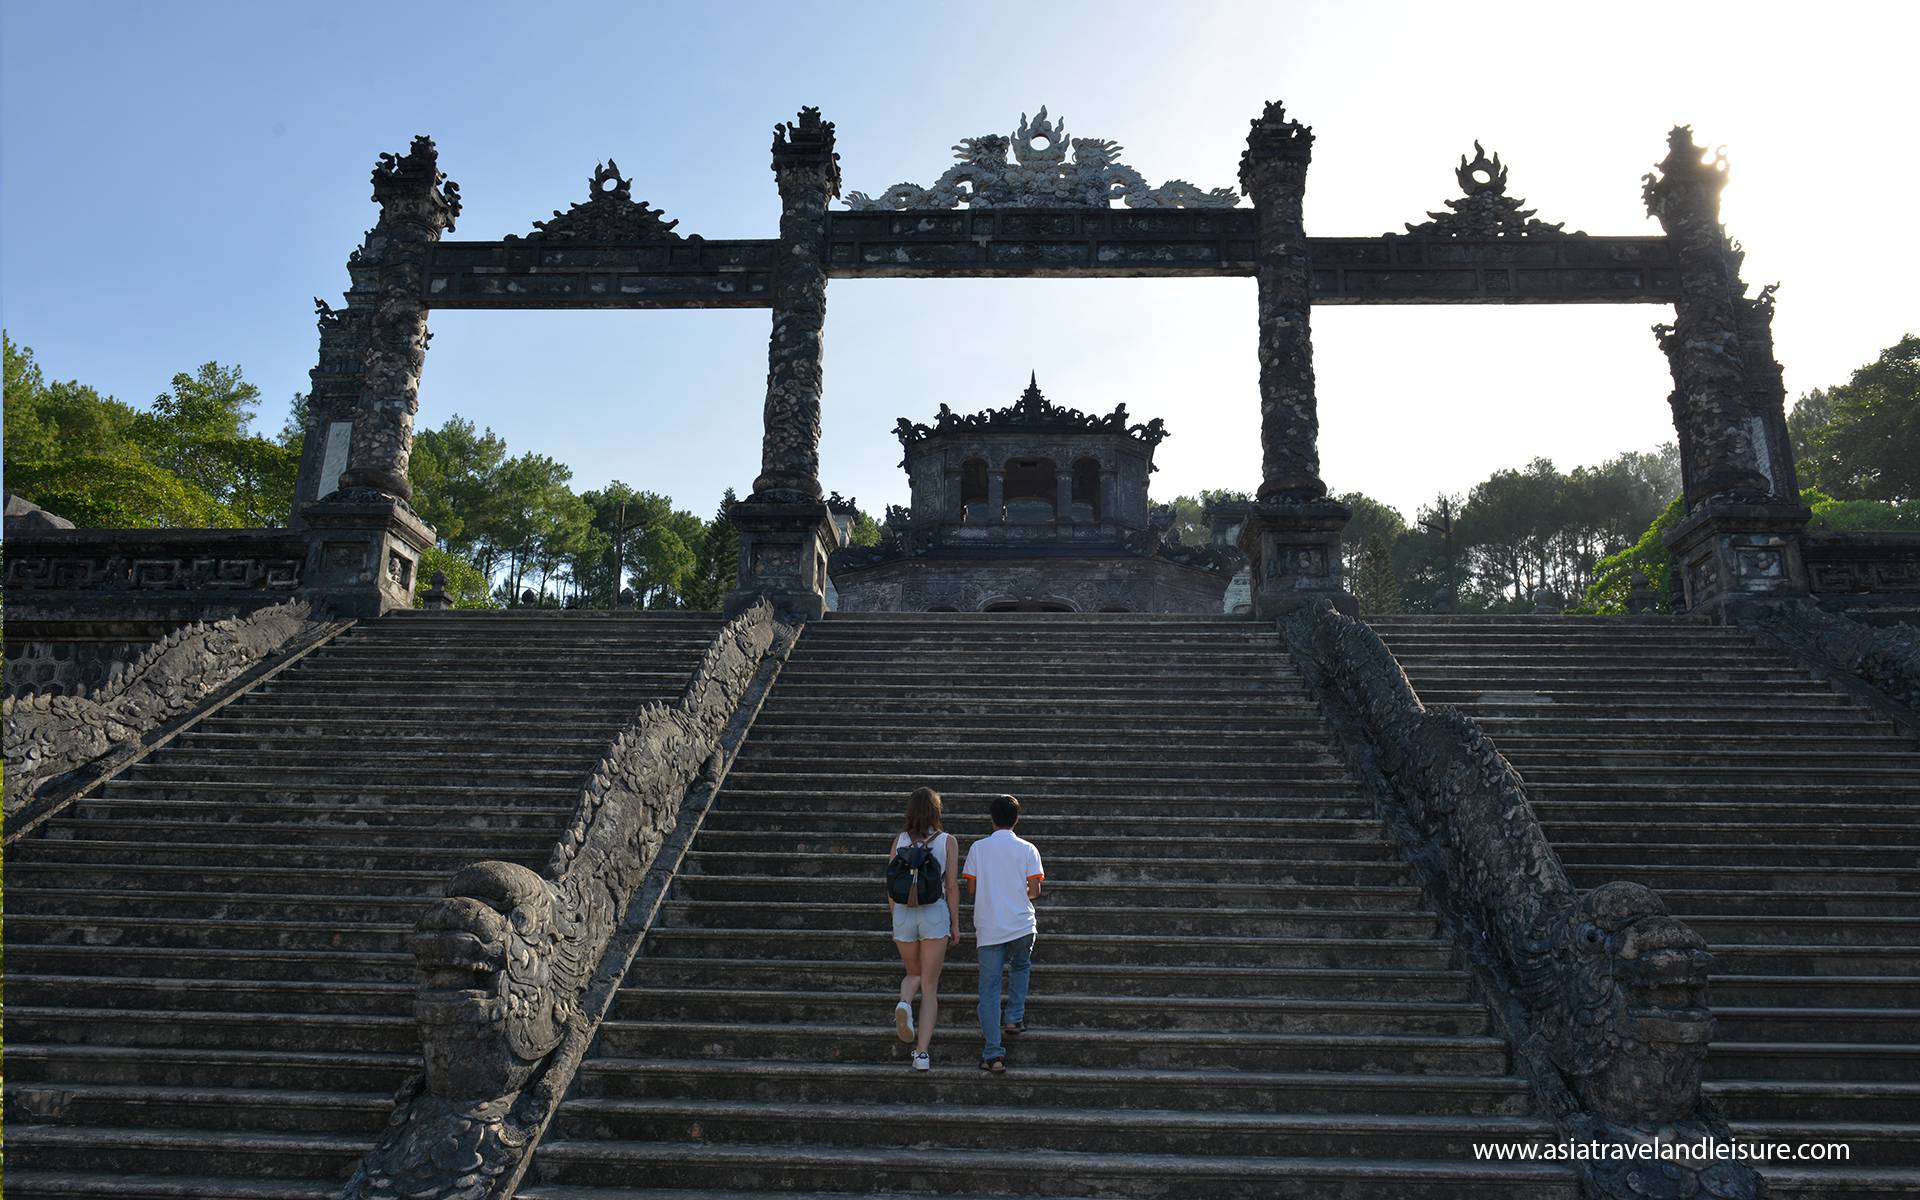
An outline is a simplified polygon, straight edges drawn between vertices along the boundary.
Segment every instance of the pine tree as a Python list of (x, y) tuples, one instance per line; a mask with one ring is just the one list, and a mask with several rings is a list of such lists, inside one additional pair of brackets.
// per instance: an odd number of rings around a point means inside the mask
[(693, 573), (684, 590), (685, 605), (692, 610), (717, 611), (738, 582), (739, 536), (729, 514), (736, 501), (735, 492), (730, 487), (725, 493), (715, 516), (705, 525)]

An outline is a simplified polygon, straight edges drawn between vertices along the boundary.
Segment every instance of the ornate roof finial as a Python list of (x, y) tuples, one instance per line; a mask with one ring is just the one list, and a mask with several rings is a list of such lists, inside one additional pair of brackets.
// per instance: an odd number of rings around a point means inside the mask
[(819, 107), (801, 108), (794, 122), (775, 124), (772, 148), (773, 168), (776, 173), (787, 167), (812, 167), (825, 169), (829, 196), (837, 197), (840, 193), (841, 179), (838, 154), (835, 150), (835, 123), (822, 121)]
[(430, 136), (414, 136), (407, 154), (381, 153), (372, 172), (373, 199), (381, 206), (381, 224), (403, 221), (432, 226), (451, 231), (461, 208), (458, 186), (437, 169), (437, 149)]
[(631, 197), (632, 181), (621, 174), (615, 161), (611, 158), (598, 165), (590, 178), (588, 201), (574, 205), (566, 212), (555, 211), (551, 220), (534, 222), (535, 231), (526, 236), (530, 239), (552, 238), (595, 243), (642, 243), (684, 240), (674, 230), (679, 222), (664, 220), (663, 214), (643, 201), (636, 202)]
[(1497, 154), (1489, 156), (1478, 139), (1474, 143), (1475, 155), (1470, 159), (1463, 154), (1454, 174), (1465, 196), (1445, 201), (1448, 212), (1428, 212), (1430, 220), (1418, 225), (1407, 223), (1407, 233), (1430, 237), (1523, 237), (1568, 236), (1561, 223), (1548, 223), (1533, 218), (1536, 210), (1523, 207), (1526, 201), (1505, 195), (1509, 172)]

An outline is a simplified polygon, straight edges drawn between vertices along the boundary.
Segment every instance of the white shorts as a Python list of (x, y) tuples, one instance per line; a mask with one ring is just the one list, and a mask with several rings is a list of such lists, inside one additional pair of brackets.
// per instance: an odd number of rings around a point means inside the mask
[(951, 923), (946, 900), (942, 899), (933, 903), (911, 906), (895, 903), (892, 910), (893, 939), (898, 942), (914, 942), (924, 940), (944, 940), (950, 935)]

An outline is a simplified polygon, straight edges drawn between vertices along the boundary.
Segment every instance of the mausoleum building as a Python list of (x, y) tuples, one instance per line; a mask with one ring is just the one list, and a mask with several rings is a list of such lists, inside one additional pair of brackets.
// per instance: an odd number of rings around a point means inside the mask
[(1103, 417), (1055, 405), (1042, 394), (1035, 377), (1014, 405), (962, 416), (943, 405), (931, 426), (901, 418), (896, 427), (911, 488), (910, 508), (890, 507), (883, 540), (876, 548), (843, 548), (829, 564), (841, 611), (997, 612), (1010, 611), (1220, 613), (1226, 587), (1242, 558), (1232, 550), (1187, 547), (1170, 538), (1171, 512), (1150, 508), (1147, 489), (1155, 448), (1168, 434), (1161, 419), (1131, 425), (1124, 403)]

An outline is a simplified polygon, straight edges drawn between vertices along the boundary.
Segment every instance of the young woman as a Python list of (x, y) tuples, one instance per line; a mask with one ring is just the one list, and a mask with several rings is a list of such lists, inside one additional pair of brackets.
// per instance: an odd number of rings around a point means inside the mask
[[(920, 786), (908, 799), (902, 831), (889, 843), (888, 860), (901, 850), (915, 845), (929, 849), (941, 867), (942, 899), (915, 904), (889, 903), (894, 940), (905, 970), (894, 1012), (895, 1029), (901, 1041), (915, 1044), (911, 1057), (913, 1069), (922, 1071), (930, 1069), (928, 1049), (938, 1013), (938, 984), (948, 946), (958, 944), (958, 852), (956, 839), (943, 831), (941, 798), (935, 789)], [(916, 990), (922, 995), (917, 1028), (912, 1003)]]

